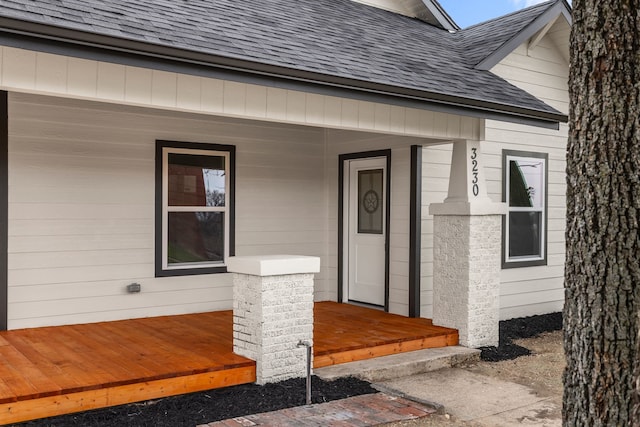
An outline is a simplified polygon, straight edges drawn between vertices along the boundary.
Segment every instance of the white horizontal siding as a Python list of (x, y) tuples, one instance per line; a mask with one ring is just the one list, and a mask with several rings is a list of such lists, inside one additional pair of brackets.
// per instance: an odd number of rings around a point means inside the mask
[[(483, 135), (482, 120), (420, 110), (117, 65), (0, 46), (0, 89), (10, 90), (10, 194), (9, 226), (10, 328), (197, 311), (230, 306), (230, 282), (228, 276), (153, 279), (153, 233), (154, 139), (233, 144), (237, 146), (237, 254), (296, 253), (321, 256), (322, 270), (316, 277), (316, 300), (337, 298), (337, 158), (338, 154), (392, 148), (391, 312), (408, 313), (408, 232), (409, 144), (425, 144), (423, 170), (422, 315), (428, 317), (432, 311), (432, 219), (428, 214), (428, 205), (446, 198), (451, 145), (429, 146), (434, 139), (478, 139)], [(567, 132), (487, 121), (485, 151), (489, 192), (494, 201), (501, 198), (501, 148), (550, 152), (549, 266), (561, 266), (563, 251), (563, 151)], [(566, 112), (566, 68), (545, 38), (531, 53), (522, 46), (497, 66), (494, 72)], [(511, 301), (500, 313), (544, 311), (558, 299), (526, 306)], [(502, 272), (509, 298), (548, 278), (540, 278), (519, 284)], [(103, 267), (123, 268), (130, 281), (117, 277), (94, 281)], [(143, 282), (143, 294), (125, 295), (123, 288), (132, 280)], [(67, 297), (47, 300), (36, 295), (53, 295), (64, 287)], [(50, 274), (58, 283), (39, 283)], [(25, 93), (53, 95), (75, 100), (36, 96)], [(171, 283), (170, 289), (159, 291), (158, 283)], [(90, 297), (78, 290), (87, 286)], [(27, 269), (39, 270), (39, 274), (25, 273)], [(80, 273), (66, 271), (76, 265)], [(183, 299), (170, 299), (178, 291)], [(34, 302), (23, 296), (34, 294)], [(554, 295), (551, 288), (542, 294)]]
[[(502, 269), (501, 280), (500, 318), (505, 319), (554, 312), (562, 309), (564, 298), (563, 288), (565, 215), (566, 208), (565, 157), (568, 129), (566, 124), (561, 124), (559, 131), (517, 125), (487, 120), (486, 137), (483, 147), (489, 180), (488, 185), (490, 196), (495, 200), (502, 200), (502, 149), (547, 153), (549, 157), (548, 168), (548, 207), (547, 266), (506, 269)], [(534, 49), (529, 49), (525, 43), (504, 59), (492, 71), (517, 86), (529, 92), (564, 113), (568, 113), (568, 65), (562, 51), (548, 34)]]
[(482, 121), (474, 118), (336, 97), (188, 75), (63, 56), (4, 46), (0, 46), (0, 89), (17, 92), (23, 92), (181, 111), (292, 124), (438, 138), (478, 138)]
[[(548, 175), (548, 266), (501, 270), (500, 318), (505, 319), (557, 311), (562, 308), (563, 296), (564, 239), (566, 202), (565, 193), (565, 152), (567, 137), (567, 126), (562, 124), (559, 131), (510, 123), (487, 120), (484, 139), (482, 146), (488, 195), (496, 202), (502, 201), (502, 149), (540, 152), (549, 154)], [(568, 65), (555, 43), (545, 36), (533, 50), (528, 49), (527, 41), (493, 68), (493, 72), (565, 113), (568, 111)], [(421, 317), (432, 317), (433, 265), (433, 217), (427, 213), (430, 203), (441, 203), (447, 196), (452, 144), (423, 146), (422, 215)]]
[(422, 156), (422, 218), (421, 229), (422, 233), (421, 252), (421, 274), (420, 313), (421, 317), (431, 318), (433, 314), (433, 237), (434, 231), (433, 216), (429, 214), (428, 206), (432, 203), (442, 203), (447, 196), (453, 144), (442, 144), (440, 145), (423, 145)]
[[(326, 251), (326, 210), (324, 196), (324, 131), (315, 128), (244, 121), (24, 94), (9, 93), (9, 243), (8, 264), (9, 328), (16, 328), (228, 309), (232, 307), (231, 274), (154, 278), (154, 230), (155, 140), (160, 139), (193, 142), (231, 144), (237, 147), (236, 180), (236, 251), (237, 255), (284, 253), (324, 256)], [(124, 287), (133, 281), (142, 284), (141, 294), (127, 294)], [(317, 275), (318, 286), (323, 289), (324, 271)]]
[(527, 42), (520, 46), (493, 68), (492, 72), (541, 99), (553, 107), (564, 113), (568, 113), (568, 64), (558, 47), (549, 36), (545, 36), (534, 49), (530, 49)]

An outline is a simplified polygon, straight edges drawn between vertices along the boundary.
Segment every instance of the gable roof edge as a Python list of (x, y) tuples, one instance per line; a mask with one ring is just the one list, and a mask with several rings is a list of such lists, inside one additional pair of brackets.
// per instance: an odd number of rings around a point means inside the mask
[(527, 40), (532, 37), (541, 30), (549, 23), (562, 15), (571, 26), (572, 23), (571, 10), (566, 0), (557, 0), (557, 2), (535, 19), (515, 36), (508, 40), (492, 53), (473, 67), (478, 70), (489, 71), (510, 53)]
[(460, 28), (453, 19), (436, 0), (421, 0), (432, 16), (439, 24), (442, 29), (454, 32), (460, 30)]

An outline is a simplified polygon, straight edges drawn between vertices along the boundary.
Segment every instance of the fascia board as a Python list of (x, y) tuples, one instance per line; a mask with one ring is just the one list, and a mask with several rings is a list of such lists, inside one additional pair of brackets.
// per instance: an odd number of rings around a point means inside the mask
[(523, 43), (535, 35), (545, 27), (549, 23), (556, 19), (561, 15), (565, 18), (570, 26), (572, 21), (570, 9), (567, 8), (567, 3), (563, 0), (557, 2), (513, 37), (508, 40), (490, 55), (488, 56), (474, 67), (474, 69), (487, 71), (492, 69), (496, 65)]
[(461, 29), (436, 0), (421, 0), (424, 5), (427, 9), (431, 16), (439, 23), (441, 28), (450, 31), (457, 31)]
[(566, 122), (568, 117), (559, 112), (547, 112), (460, 97), (345, 78), (275, 66), (237, 59), (217, 56), (86, 33), (35, 24), (31, 28), (23, 22), (8, 24), (6, 19), (0, 19), (0, 28), (10, 29), (0, 32), (0, 44), (13, 47), (68, 56), (192, 75), (220, 79), (367, 101), (496, 120), (527, 124), (534, 126), (557, 129), (560, 122)]

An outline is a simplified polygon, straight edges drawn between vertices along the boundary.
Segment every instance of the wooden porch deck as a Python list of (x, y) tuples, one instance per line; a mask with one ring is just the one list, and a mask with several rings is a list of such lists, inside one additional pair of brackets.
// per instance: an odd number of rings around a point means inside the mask
[[(0, 332), (0, 425), (192, 392), (247, 383), (255, 382), (255, 362), (232, 353), (232, 311), (223, 311), (179, 316), (171, 316), (67, 326), (39, 328)], [(315, 304), (314, 345), (314, 368), (425, 348), (457, 345), (458, 331), (432, 326), (428, 319), (412, 319), (351, 305), (325, 302)]]

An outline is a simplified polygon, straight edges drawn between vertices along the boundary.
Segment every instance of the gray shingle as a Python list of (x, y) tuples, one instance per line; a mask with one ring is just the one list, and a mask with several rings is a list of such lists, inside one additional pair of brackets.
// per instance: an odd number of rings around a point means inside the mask
[(488, 72), (473, 69), (474, 62), (508, 37), (511, 29), (524, 24), (535, 13), (510, 16), (453, 34), (420, 21), (348, 0), (90, 0), (0, 0), (0, 16), (74, 29), (102, 35), (155, 44), (201, 53), (227, 57), (379, 84), (552, 113), (556, 111), (536, 98)]
[(556, 3), (552, 0), (513, 13), (466, 28), (456, 34), (459, 39), (458, 43), (465, 52), (465, 58), (468, 64), (472, 66), (476, 65), (493, 53), (551, 7)]

